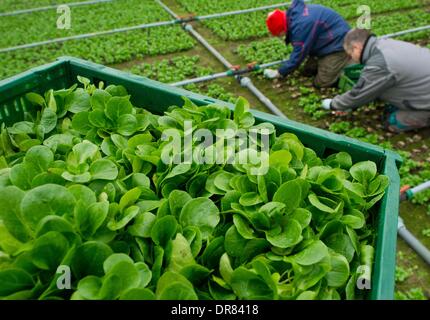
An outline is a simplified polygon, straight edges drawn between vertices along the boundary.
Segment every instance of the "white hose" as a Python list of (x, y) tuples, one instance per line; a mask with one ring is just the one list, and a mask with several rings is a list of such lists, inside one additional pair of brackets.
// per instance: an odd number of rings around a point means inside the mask
[(408, 230), (404, 224), (403, 219), (399, 217), (398, 222), (398, 233), (407, 244), (424, 259), (425, 262), (430, 265), (430, 252), (412, 233)]
[(12, 16), (37, 12), (51, 10), (51, 9), (55, 9), (59, 6), (62, 5), (66, 5), (70, 7), (74, 7), (102, 3), (111, 2), (116, 0), (92, 0), (90, 1), (77, 2), (69, 3), (61, 3), (54, 5), (47, 6), (35, 8), (26, 9), (0, 13), (0, 17), (8, 16)]
[(426, 182), (421, 184), (411, 189), (410, 188), (410, 192), (414, 195), (417, 193), (421, 192), (425, 190), (430, 189), (430, 181), (428, 181)]

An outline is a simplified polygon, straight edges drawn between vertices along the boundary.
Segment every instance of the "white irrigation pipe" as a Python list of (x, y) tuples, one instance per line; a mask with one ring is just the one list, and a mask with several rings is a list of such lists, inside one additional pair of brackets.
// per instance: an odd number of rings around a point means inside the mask
[[(290, 2), (282, 3), (280, 3), (271, 5), (261, 6), (261, 7), (245, 9), (226, 12), (221, 13), (217, 13), (206, 15), (196, 17), (196, 20), (203, 20), (217, 18), (247, 13), (250, 13), (258, 11), (273, 9), (288, 6), (292, 3)], [(305, 2), (309, 2), (311, 0), (305, 0)]]
[[(275, 106), (265, 95), (254, 86), (251, 80), (247, 77), (243, 77), (235, 76), (242, 86), (247, 88), (274, 114), (283, 118), (287, 118), (280, 109)], [(194, 29), (192, 25), (185, 23), (183, 26), (185, 30), (192, 34), (199, 42), (221, 62), (226, 68), (230, 69), (234, 66), (226, 59), (211, 45)], [(170, 15), (176, 19), (179, 19), (179, 16), (168, 7), (160, 0), (155, 0), (158, 4), (166, 10)]]
[(391, 38), (400, 36), (411, 33), (428, 30), (430, 29), (430, 25), (426, 25), (428, 26), (423, 26), (415, 28), (402, 31), (401, 31), (394, 33), (385, 35), (380, 37), (381, 38)]
[(224, 58), (224, 56), (220, 53), (211, 45), (207, 42), (205, 38), (198, 33), (193, 27), (192, 25), (188, 24), (184, 25), (184, 29), (193, 35), (210, 53), (214, 56), (227, 68), (231, 68), (232, 64)]
[(409, 192), (411, 197), (415, 195), (417, 193), (424, 191), (428, 189), (430, 189), (430, 181), (427, 181), (407, 191), (408, 194)]
[(111, 2), (116, 0), (90, 0), (92, 1), (87, 1), (68, 3), (61, 3), (53, 5), (35, 8), (25, 9), (8, 12), (5, 12), (1, 13), (0, 11), (0, 17), (9, 16), (13, 16), (17, 15), (50, 10), (52, 9), (56, 9), (60, 6), (65, 5), (70, 7), (74, 7), (94, 4)]
[(171, 85), (174, 86), (182, 86), (190, 84), (204, 82), (213, 80), (233, 75), (230, 71), (225, 71), (227, 72), (222, 72), (204, 76), (199, 77), (191, 79), (188, 79), (169, 84)]
[(420, 192), (430, 189), (430, 181), (427, 181), (413, 188), (411, 188), (407, 190), (401, 194), (401, 199), (402, 201), (407, 200), (409, 200), (414, 197), (414, 195)]
[(60, 38), (32, 43), (30, 44), (20, 45), (12, 47), (0, 49), (0, 53), (9, 52), (18, 50), (23, 49), (27, 49), (50, 44), (60, 43), (72, 40), (78, 40), (107, 35), (123, 32), (131, 31), (136, 30), (140, 30), (155, 27), (172, 25), (178, 22), (173, 20), (171, 21), (153, 22), (153, 23), (138, 25), (136, 26), (126, 27), (109, 30), (78, 35)]
[(411, 233), (406, 227), (402, 218), (398, 217), (398, 233), (401, 238), (418, 254), (423, 258), (426, 263), (430, 265), (430, 251)]
[[(398, 225), (398, 233), (401, 238), (415, 251), (430, 265), (430, 251), (409, 231), (406, 227), (403, 220), (399, 216)], [(422, 192), (426, 190), (430, 189), (430, 180), (425, 182), (407, 190), (401, 193), (400, 197), (400, 201), (410, 200), (412, 198), (418, 193)]]
[(178, 86), (182, 86), (190, 84), (203, 82), (218, 79), (224, 77), (231, 76), (235, 76), (247, 73), (264, 69), (280, 64), (289, 60), (278, 60), (278, 61), (257, 65), (249, 68), (237, 70), (230, 70), (222, 72), (195, 78), (184, 80), (178, 82), (172, 83), (169, 85)]
[(109, 30), (97, 32), (89, 33), (66, 37), (53, 39), (42, 41), (26, 44), (14, 46), (0, 49), (0, 53), (14, 51), (22, 49), (27, 49), (49, 44), (60, 43), (72, 40), (77, 40), (112, 34), (130, 31), (155, 27), (166, 26), (177, 24), (185, 23), (193, 21), (198, 21), (215, 18), (241, 14), (245, 13), (254, 12), (265, 10), (269, 7), (280, 7), (289, 5), (291, 3), (281, 3), (276, 5), (266, 6), (248, 9), (234, 11), (219, 13), (203, 16), (197, 16), (183, 19), (176, 15), (176, 20), (156, 22), (152, 23), (120, 28)]

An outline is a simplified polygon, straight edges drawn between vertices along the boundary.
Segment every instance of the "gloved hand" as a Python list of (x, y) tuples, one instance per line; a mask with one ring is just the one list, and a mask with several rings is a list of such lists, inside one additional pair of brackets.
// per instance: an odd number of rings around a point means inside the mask
[(264, 76), (269, 79), (274, 79), (280, 77), (280, 75), (278, 71), (278, 70), (269, 69), (265, 69), (264, 72)]
[(331, 105), (332, 99), (324, 99), (322, 102), (322, 103), (321, 107), (326, 110), (331, 110)]

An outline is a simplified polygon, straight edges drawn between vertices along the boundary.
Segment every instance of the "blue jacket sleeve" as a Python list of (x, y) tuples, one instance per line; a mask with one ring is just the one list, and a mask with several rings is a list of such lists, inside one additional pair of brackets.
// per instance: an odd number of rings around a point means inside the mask
[(312, 42), (314, 37), (312, 30), (304, 30), (300, 32), (301, 36), (295, 39), (291, 42), (293, 46), (293, 50), (288, 61), (285, 62), (278, 70), (281, 76), (286, 76), (292, 72), (300, 66), (300, 65), (308, 55), (310, 50), (312, 46)]
[(293, 51), (290, 56), (290, 59), (283, 64), (278, 70), (281, 75), (281, 76), (285, 77), (286, 76), (292, 72), (297, 68), (298, 68), (303, 61), (306, 57), (309, 50), (306, 46), (306, 44), (302, 42), (297, 42), (293, 43)]

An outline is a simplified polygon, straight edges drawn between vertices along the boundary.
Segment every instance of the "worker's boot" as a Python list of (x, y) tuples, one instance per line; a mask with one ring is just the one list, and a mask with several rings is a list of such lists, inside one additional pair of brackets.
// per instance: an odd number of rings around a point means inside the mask
[(395, 133), (399, 133), (409, 131), (430, 127), (430, 111), (415, 111), (397, 110), (392, 112), (387, 112), (386, 115), (385, 125), (387, 130)]

